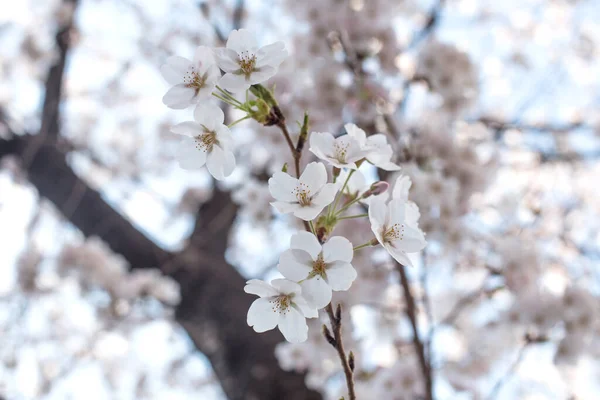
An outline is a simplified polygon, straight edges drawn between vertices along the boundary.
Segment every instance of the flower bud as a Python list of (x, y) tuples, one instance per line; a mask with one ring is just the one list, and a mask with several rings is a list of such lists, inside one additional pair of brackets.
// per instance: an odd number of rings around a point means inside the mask
[(390, 186), (388, 182), (384, 181), (379, 181), (374, 183), (370, 186), (369, 190), (364, 193), (362, 197), (367, 198), (373, 195), (378, 195), (383, 193), (387, 191), (389, 187)]

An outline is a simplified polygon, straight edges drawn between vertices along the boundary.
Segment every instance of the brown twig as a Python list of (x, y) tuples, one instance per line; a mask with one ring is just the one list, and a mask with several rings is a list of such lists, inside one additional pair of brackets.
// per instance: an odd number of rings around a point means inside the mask
[(329, 317), (333, 333), (333, 337), (325, 325), (323, 327), (323, 333), (329, 343), (336, 349), (342, 365), (345, 376), (348, 392), (349, 400), (356, 400), (353, 375), (355, 362), (353, 353), (351, 351), (347, 356), (344, 348), (342, 338), (341, 309), (339, 303), (334, 314), (332, 303), (331, 303), (326, 307), (326, 311)]
[(410, 289), (410, 284), (404, 266), (396, 262), (397, 269), (400, 274), (401, 282), (403, 288), (404, 296), (406, 303), (406, 313), (410, 321), (413, 333), (413, 341), (424, 380), (425, 388), (425, 400), (433, 400), (433, 379), (431, 366), (425, 354), (425, 348), (420, 338), (417, 324), (416, 307), (414, 297)]

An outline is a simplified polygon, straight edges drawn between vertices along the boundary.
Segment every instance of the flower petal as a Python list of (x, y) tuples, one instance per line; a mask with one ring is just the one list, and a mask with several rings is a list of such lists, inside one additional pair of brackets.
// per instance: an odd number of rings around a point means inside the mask
[(400, 175), (396, 180), (393, 191), (393, 199), (408, 201), (409, 191), (411, 187), (412, 183), (410, 177), (404, 175)]
[(248, 83), (254, 85), (252, 84), (257, 84), (265, 81), (276, 75), (277, 71), (274, 67), (268, 66), (262, 66), (262, 67), (255, 69), (251, 74), (248, 79)]
[(202, 75), (208, 71), (211, 68), (217, 64), (215, 59), (213, 50), (209, 47), (205, 46), (198, 46), (195, 52), (194, 56), (193, 63), (196, 67), (199, 74)]
[(269, 298), (259, 298), (252, 303), (248, 311), (247, 318), (247, 324), (252, 327), (257, 332), (261, 333), (275, 328), (279, 321), (279, 313), (273, 311), (273, 306), (269, 300)]
[(318, 313), (317, 309), (310, 306), (303, 296), (298, 296), (298, 295), (293, 298), (294, 305), (303, 313), (303, 315), (307, 318), (316, 318), (318, 317)]
[(186, 121), (175, 125), (170, 128), (170, 131), (173, 133), (186, 136), (193, 138), (203, 133), (203, 129), (198, 123), (190, 121)]
[(301, 287), (296, 283), (290, 280), (286, 279), (275, 279), (271, 281), (271, 285), (281, 293), (286, 294), (299, 294), (301, 291)]
[(267, 65), (276, 68), (284, 61), (288, 54), (283, 41), (279, 41), (274, 43), (261, 47), (256, 54), (257, 58), (256, 67), (260, 68)]
[(400, 200), (396, 200), (392, 199), (387, 206), (388, 213), (387, 211), (386, 226), (389, 226), (396, 224), (405, 224), (405, 202)]
[(312, 202), (316, 205), (323, 207), (327, 206), (333, 202), (338, 191), (339, 187), (337, 184), (329, 183), (323, 186), (321, 190), (317, 194), (317, 195), (312, 198)]
[(357, 125), (350, 123), (344, 125), (344, 127), (348, 135), (356, 140), (361, 146), (365, 146), (367, 143), (367, 137), (365, 131), (360, 128)]
[(268, 297), (275, 296), (279, 294), (279, 292), (266, 282), (256, 279), (252, 279), (247, 281), (244, 290), (246, 293), (253, 294), (257, 295), (261, 297)]
[(322, 247), (317, 238), (312, 233), (304, 231), (299, 231), (291, 237), (290, 244), (290, 248), (293, 249), (302, 250), (309, 254), (313, 261), (315, 261), (322, 250)]
[(213, 50), (217, 61), (218, 66), (224, 71), (230, 73), (234, 72), (240, 69), (240, 67), (237, 61), (238, 57), (237, 52), (231, 49), (223, 48), (218, 48)]
[(341, 236), (336, 236), (329, 239), (323, 246), (323, 258), (326, 263), (337, 261), (351, 262), (353, 257), (353, 246), (351, 242), (346, 238)]
[(326, 306), (331, 302), (332, 294), (332, 290), (328, 283), (320, 276), (316, 276), (312, 278), (307, 279), (300, 283), (302, 290), (302, 295), (306, 300), (309, 306), (320, 309)]
[(277, 209), (277, 211), (283, 214), (291, 213), (302, 207), (297, 203), (293, 203), (276, 201), (277, 202), (271, 202), (270, 204)]
[(405, 266), (407, 266), (412, 267), (412, 263), (405, 252), (398, 248), (388, 243), (387, 243), (383, 245), (384, 247), (393, 258), (399, 263)]
[(201, 168), (205, 165), (207, 156), (205, 152), (196, 148), (196, 144), (195, 140), (189, 137), (183, 137), (178, 147), (177, 154), (177, 159), (181, 168), (188, 170), (196, 170)]
[(319, 162), (311, 162), (306, 166), (299, 179), (298, 178), (299, 182), (307, 186), (311, 194), (316, 194), (327, 182), (327, 172), (324, 164)]
[(246, 51), (255, 51), (258, 47), (254, 34), (250, 31), (246, 29), (240, 29), (238, 30), (233, 30), (229, 35), (226, 45), (227, 49), (231, 49), (239, 53)]
[(426, 245), (426, 243), (423, 232), (419, 229), (404, 224), (403, 228), (403, 234), (401, 239), (396, 240), (393, 242), (394, 246), (400, 249), (405, 252), (410, 253), (421, 251)]
[(305, 318), (300, 311), (293, 307), (291, 307), (287, 313), (280, 314), (278, 323), (279, 329), (287, 341), (293, 343), (297, 343), (306, 341), (308, 336), (308, 328)]
[(298, 180), (292, 177), (288, 174), (280, 171), (276, 171), (273, 175), (268, 182), (269, 189), (271, 194), (276, 200), (290, 202), (298, 202), (295, 194), (295, 190), (298, 184)]
[(205, 126), (210, 130), (216, 130), (217, 126), (223, 124), (224, 118), (224, 113), (222, 109), (217, 105), (211, 101), (200, 104), (195, 108), (194, 113), (194, 118), (196, 122)]
[(177, 109), (182, 109), (186, 108), (191, 105), (195, 94), (195, 91), (183, 84), (177, 84), (167, 91), (162, 100), (165, 105), (170, 108)]
[(314, 203), (313, 205), (301, 207), (296, 208), (293, 213), (296, 217), (306, 221), (314, 220), (322, 211), (325, 206), (321, 206)]
[(311, 266), (301, 263), (294, 257), (293, 250), (285, 250), (280, 256), (279, 262), (277, 268), (282, 275), (286, 278), (295, 281), (299, 281), (306, 278), (312, 270)]
[(335, 291), (344, 291), (349, 289), (356, 278), (357, 277), (357, 273), (354, 267), (350, 263), (338, 261), (329, 265), (326, 272), (329, 285)]
[(245, 75), (231, 73), (227, 73), (219, 80), (219, 86), (234, 93), (238, 93), (244, 91), (250, 87), (250, 82), (247, 81)]
[(369, 211), (368, 209), (369, 218), (372, 228), (378, 230), (385, 225), (387, 210), (386, 206), (385, 201), (386, 196), (378, 195), (380, 196), (373, 196), (369, 205)]
[(234, 169), (236, 164), (234, 154), (230, 151), (225, 151), (219, 146), (215, 145), (212, 150), (207, 157), (207, 166), (208, 170), (213, 177), (218, 180), (222, 180), (231, 175)]
[(184, 57), (176, 56), (172, 56), (166, 59), (166, 63), (161, 66), (160, 71), (162, 75), (169, 84), (174, 85), (180, 84), (183, 82), (184, 76), (192, 66), (192, 62)]
[(327, 132), (313, 132), (310, 136), (310, 146), (309, 150), (319, 158), (324, 160), (328, 160), (330, 155), (333, 154), (333, 149), (335, 140), (332, 134)]

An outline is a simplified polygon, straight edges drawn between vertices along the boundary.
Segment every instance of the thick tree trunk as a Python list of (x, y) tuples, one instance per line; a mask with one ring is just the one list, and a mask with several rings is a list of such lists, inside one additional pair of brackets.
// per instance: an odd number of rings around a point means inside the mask
[[(100, 194), (75, 175), (65, 160), (65, 156), (51, 141), (40, 144), (36, 143), (37, 151), (26, 166), (29, 181), (35, 186), (41, 195), (51, 201), (64, 216), (87, 236), (99, 236), (116, 252), (124, 256), (133, 268), (160, 268), (181, 285), (182, 301), (176, 311), (177, 321), (184, 327), (199, 350), (208, 357), (227, 397), (232, 400), (250, 399), (259, 400), (320, 400), (319, 394), (306, 388), (302, 375), (281, 370), (274, 356), (274, 348), (283, 338), (275, 331), (257, 335), (246, 323), (246, 313), (254, 297), (242, 292), (245, 281), (235, 268), (227, 263), (224, 256), (229, 230), (236, 214), (236, 208), (226, 193), (217, 191), (211, 201), (204, 205), (188, 246), (180, 253), (170, 253), (160, 248), (136, 229), (134, 225), (105, 202)], [(27, 153), (38, 136), (16, 136), (9, 140), (0, 140), (0, 156), (11, 154), (18, 156)]]

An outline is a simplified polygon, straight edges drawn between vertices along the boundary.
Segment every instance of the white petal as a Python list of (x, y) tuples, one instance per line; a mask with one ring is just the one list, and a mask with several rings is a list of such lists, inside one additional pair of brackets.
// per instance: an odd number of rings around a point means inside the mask
[(317, 194), (317, 195), (312, 198), (312, 202), (317, 205), (321, 207), (325, 207), (333, 202), (338, 191), (339, 187), (337, 184), (329, 183), (323, 186), (321, 190)]
[(368, 213), (370, 222), (374, 230), (382, 227), (385, 223), (387, 211), (387, 207), (385, 201), (386, 196), (379, 195), (372, 197), (369, 207)]
[(290, 243), (290, 248), (293, 249), (303, 250), (308, 253), (311, 257), (314, 262), (317, 258), (322, 249), (321, 245), (316, 237), (312, 233), (304, 231), (300, 231), (292, 236)]
[(306, 280), (299, 284), (302, 288), (302, 295), (306, 300), (310, 306), (315, 308), (320, 309), (326, 306), (331, 302), (332, 294), (332, 290), (328, 283), (320, 276), (317, 276)]
[(344, 237), (336, 236), (329, 239), (323, 246), (323, 258), (326, 263), (329, 263), (335, 261), (340, 261), (351, 262), (353, 257), (353, 246), (351, 242)]
[(261, 297), (268, 297), (275, 296), (279, 294), (279, 292), (267, 283), (261, 280), (256, 279), (252, 279), (247, 281), (244, 290), (246, 293), (253, 294), (257, 295)]
[(218, 180), (222, 180), (231, 175), (234, 169), (236, 164), (234, 154), (230, 151), (225, 151), (219, 146), (215, 145), (212, 151), (208, 154), (207, 161), (207, 167), (210, 173), (214, 178)]
[(310, 136), (310, 146), (309, 150), (319, 158), (326, 160), (328, 160), (329, 156), (333, 153), (333, 149), (335, 140), (332, 134), (325, 132), (313, 132)]
[(314, 220), (322, 211), (325, 206), (321, 206), (316, 204), (313, 204), (309, 206), (300, 207), (296, 208), (293, 213), (296, 217), (306, 221)]
[(217, 126), (223, 123), (224, 119), (224, 112), (218, 105), (211, 101), (200, 104), (195, 108), (194, 113), (194, 118), (196, 122), (205, 126), (210, 130), (215, 130)]
[(305, 168), (299, 179), (299, 181), (307, 186), (311, 194), (315, 194), (326, 184), (327, 180), (327, 172), (324, 164), (317, 162), (310, 162)]
[(237, 30), (233, 30), (229, 35), (226, 46), (229, 49), (231, 49), (239, 53), (243, 51), (254, 51), (258, 48), (257, 44), (256, 39), (253, 33), (246, 29), (241, 29)]
[(279, 171), (275, 172), (268, 182), (270, 192), (273, 197), (277, 200), (281, 201), (294, 202), (298, 202), (295, 194), (295, 190), (298, 184), (298, 180), (292, 177), (289, 174)]
[(299, 281), (306, 278), (312, 270), (311, 266), (305, 264), (299, 263), (294, 255), (292, 250), (285, 250), (280, 256), (279, 263), (277, 266), (277, 268), (282, 275), (286, 278), (295, 281)]
[(297, 203), (281, 202), (277, 201), (275, 202), (271, 202), (270, 204), (277, 209), (279, 213), (285, 214), (294, 212), (302, 207)]
[(257, 60), (256, 67), (260, 68), (266, 65), (276, 68), (280, 65), (287, 56), (288, 55), (284, 42), (279, 41), (272, 44), (261, 47), (256, 54)]
[(393, 191), (393, 199), (395, 199), (407, 201), (408, 199), (409, 191), (412, 184), (410, 177), (404, 175), (400, 175), (396, 180)]
[(298, 284), (287, 279), (276, 279), (271, 281), (271, 285), (281, 293), (286, 294), (298, 294), (302, 291)]
[(168, 83), (172, 85), (176, 85), (182, 83), (185, 74), (190, 70), (192, 66), (192, 62), (185, 58), (178, 56), (170, 56), (166, 61), (166, 63), (161, 66), (160, 70), (162, 75)]
[(192, 138), (204, 133), (202, 127), (198, 124), (194, 122), (190, 121), (186, 121), (172, 126), (170, 129), (171, 132), (177, 134), (187, 136)]
[(238, 57), (237, 52), (231, 49), (223, 48), (218, 48), (213, 51), (217, 60), (218, 66), (224, 71), (230, 73), (234, 72), (240, 69), (240, 67), (237, 61)]
[(216, 64), (216, 62), (213, 51), (210, 47), (204, 46), (198, 46), (195, 52), (193, 63), (196, 67), (199, 74), (202, 75), (205, 73)]
[(264, 66), (254, 70), (251, 74), (248, 79), (248, 83), (253, 85), (256, 84), (261, 83), (267, 80), (276, 75), (277, 71), (274, 67)]
[(194, 139), (187, 137), (183, 137), (178, 147), (177, 155), (177, 159), (181, 168), (188, 170), (194, 170), (202, 168), (206, 162), (206, 152), (203, 151), (196, 148), (196, 143)]
[(412, 263), (405, 252), (394, 246), (387, 243), (383, 246), (393, 258), (402, 265), (412, 267)]
[(421, 230), (404, 224), (403, 228), (403, 233), (402, 238), (394, 241), (394, 246), (408, 253), (417, 252), (421, 250), (426, 246), (426, 242), (423, 234)]
[(317, 309), (310, 306), (303, 296), (296, 295), (293, 299), (294, 303), (297, 307), (303, 314), (306, 318), (316, 318), (318, 317), (318, 313)]
[(164, 96), (162, 100), (165, 105), (170, 108), (177, 109), (182, 109), (186, 108), (191, 105), (195, 94), (195, 91), (191, 88), (186, 87), (184, 84), (179, 84), (172, 87)]
[(357, 272), (351, 264), (346, 262), (342, 262), (338, 261), (328, 266), (326, 273), (329, 284), (331, 288), (335, 291), (343, 291), (348, 290), (357, 276)]
[(354, 124), (350, 123), (344, 125), (344, 127), (348, 135), (358, 141), (358, 142), (361, 146), (365, 146), (367, 143), (367, 137), (365, 131), (360, 128)]
[(252, 327), (257, 332), (264, 332), (275, 328), (279, 321), (279, 313), (274, 312), (272, 308), (273, 307), (268, 298), (259, 298), (252, 303), (248, 311), (247, 318), (247, 324)]
[(368, 161), (379, 168), (384, 170), (387, 171), (397, 171), (401, 170), (401, 166), (400, 166), (389, 161), (387, 162), (374, 162), (368, 159)]
[(227, 73), (219, 80), (219, 86), (234, 93), (242, 92), (246, 90), (250, 87), (250, 83), (246, 79), (244, 75), (242, 75), (231, 73)]
[(287, 313), (280, 314), (278, 323), (279, 329), (287, 341), (293, 343), (297, 343), (306, 341), (308, 334), (308, 328), (305, 317), (303, 316), (301, 312), (293, 307), (291, 307)]
[(386, 225), (390, 226), (394, 224), (405, 224), (405, 202), (400, 200), (396, 200), (392, 199), (388, 204), (387, 209), (388, 207), (388, 212), (386, 221)]

